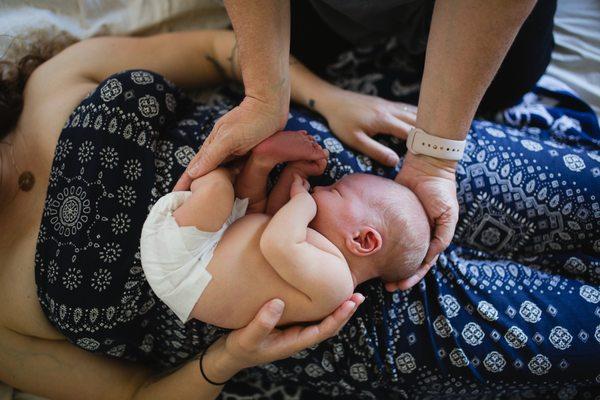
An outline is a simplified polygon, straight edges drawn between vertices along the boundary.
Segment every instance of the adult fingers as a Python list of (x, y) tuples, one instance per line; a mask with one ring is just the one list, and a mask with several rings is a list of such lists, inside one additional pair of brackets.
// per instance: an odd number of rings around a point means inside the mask
[(412, 287), (422, 280), (432, 266), (432, 264), (423, 263), (411, 277), (398, 281), (397, 285), (397, 289), (406, 290)]
[[(354, 307), (345, 316), (343, 311), (340, 306), (332, 315), (334, 323), (330, 327), (329, 332), (334, 331), (328, 336), (332, 336), (338, 333), (341, 328), (345, 325), (354, 314), (354, 313), (363, 302), (364, 302), (365, 298), (362, 294), (358, 293), (354, 293), (345, 303), (355, 303)], [(336, 315), (337, 311), (340, 314)]]
[(231, 150), (226, 143), (226, 137), (218, 134), (215, 127), (200, 149), (189, 163), (185, 172), (179, 179), (172, 191), (180, 191), (189, 190), (192, 180), (213, 170), (231, 154)]
[(319, 324), (310, 326), (303, 329), (299, 333), (297, 339), (298, 347), (298, 351), (311, 346), (337, 334), (352, 316), (358, 307), (364, 300), (364, 296), (356, 292), (351, 298), (347, 300), (341, 305), (331, 314), (322, 320)]
[(196, 178), (205, 174), (213, 170), (232, 153), (231, 145), (230, 135), (219, 131), (216, 127), (211, 133), (194, 158), (188, 166), (187, 171), (191, 178)]
[(239, 343), (242, 348), (249, 350), (257, 348), (267, 337), (273, 330), (282, 316), (285, 305), (281, 299), (273, 299), (263, 305), (252, 321), (240, 331)]
[(387, 118), (382, 120), (381, 132), (389, 134), (403, 140), (407, 140), (408, 133), (412, 128), (416, 122), (408, 123), (392, 115), (388, 115)]
[(392, 167), (396, 165), (399, 161), (398, 155), (391, 149), (373, 139), (363, 132), (359, 132), (355, 134), (355, 142), (351, 145), (364, 154), (384, 165)]
[(173, 191), (186, 191), (190, 189), (193, 180), (189, 175), (188, 173), (184, 171), (185, 172), (181, 175), (173, 189)]
[(453, 208), (451, 208), (439, 217), (435, 219), (435, 225), (433, 238), (428, 248), (423, 264), (431, 264), (436, 256), (448, 247), (453, 237), (458, 219), (457, 211)]
[(417, 107), (404, 103), (397, 102), (393, 103), (392, 112), (393, 115), (402, 120), (413, 125), (416, 123)]

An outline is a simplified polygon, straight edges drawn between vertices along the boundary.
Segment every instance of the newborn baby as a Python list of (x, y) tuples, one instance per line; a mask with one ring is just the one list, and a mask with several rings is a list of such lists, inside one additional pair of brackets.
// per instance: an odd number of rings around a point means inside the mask
[[(172, 192), (161, 198), (153, 207), (144, 225), (141, 240), (141, 261), (147, 280), (158, 297), (184, 322), (193, 318), (224, 328), (236, 329), (247, 325), (264, 303), (273, 298), (281, 298), (286, 306), (279, 324), (319, 320), (328, 315), (353, 294), (354, 288), (361, 283), (377, 277), (390, 283), (411, 276), (424, 258), (430, 239), (430, 229), (425, 212), (417, 198), (410, 190), (391, 180), (366, 174), (347, 175), (331, 186), (315, 187), (311, 195), (306, 177), (323, 174), (328, 154), (305, 132), (280, 132), (255, 147), (242, 168), (219, 168), (193, 181), (190, 192)], [(267, 179), (271, 170), (282, 161), (287, 163), (271, 193), (267, 195)]]

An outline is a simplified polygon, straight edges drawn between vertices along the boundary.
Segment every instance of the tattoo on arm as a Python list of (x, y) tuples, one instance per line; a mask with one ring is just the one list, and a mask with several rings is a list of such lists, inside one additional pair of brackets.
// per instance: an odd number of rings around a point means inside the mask
[(316, 104), (316, 101), (312, 98), (308, 100), (308, 106), (312, 109), (314, 109)]

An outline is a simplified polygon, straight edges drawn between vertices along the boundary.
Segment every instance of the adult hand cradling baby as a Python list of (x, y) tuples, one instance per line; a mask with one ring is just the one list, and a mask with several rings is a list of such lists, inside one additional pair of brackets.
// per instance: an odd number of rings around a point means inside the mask
[(282, 330), (275, 328), (283, 313), (285, 305), (280, 299), (274, 299), (264, 305), (253, 320), (245, 327), (234, 331), (220, 338), (207, 350), (203, 364), (203, 368), (208, 378), (214, 381), (225, 382), (242, 369), (286, 358), (300, 351), (337, 334), (350, 318), (365, 298), (361, 294), (355, 293), (352, 297), (339, 306), (333, 313), (324, 319), (318, 324), (307, 326), (295, 326)]

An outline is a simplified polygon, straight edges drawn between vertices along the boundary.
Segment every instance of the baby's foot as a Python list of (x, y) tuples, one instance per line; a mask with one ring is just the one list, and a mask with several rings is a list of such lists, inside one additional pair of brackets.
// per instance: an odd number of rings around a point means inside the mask
[(297, 161), (288, 163), (281, 173), (275, 186), (270, 194), (267, 205), (267, 214), (273, 215), (285, 204), (289, 201), (291, 193), (290, 191), (294, 180), (294, 176), (298, 176), (308, 183), (306, 180), (309, 176), (317, 176), (322, 175), (327, 165), (327, 158), (321, 158), (321, 159), (310, 161)]
[(286, 167), (282, 172), (282, 174), (296, 174), (305, 179), (306, 178), (312, 176), (319, 176), (323, 174), (327, 166), (327, 159), (325, 158), (312, 161), (297, 161), (289, 163)]
[(325, 165), (328, 152), (321, 147), (312, 136), (305, 131), (282, 131), (276, 133), (256, 146), (252, 151), (252, 155), (253, 159), (261, 164), (273, 167), (278, 164), (284, 162), (325, 160)]

